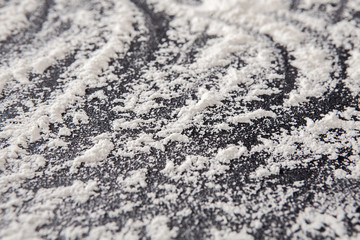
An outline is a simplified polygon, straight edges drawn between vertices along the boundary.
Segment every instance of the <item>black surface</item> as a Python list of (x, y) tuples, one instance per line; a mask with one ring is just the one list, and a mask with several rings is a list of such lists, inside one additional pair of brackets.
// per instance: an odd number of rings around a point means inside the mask
[[(239, 231), (246, 225), (251, 235), (258, 239), (289, 239), (293, 237), (286, 232), (297, 220), (298, 215), (308, 207), (321, 208), (315, 196), (325, 195), (327, 205), (338, 204), (345, 206), (347, 201), (357, 203), (350, 207), (359, 213), (359, 181), (355, 179), (340, 179), (330, 184), (326, 183), (328, 176), (333, 176), (333, 169), (347, 169), (353, 149), (349, 148), (341, 149), (337, 159), (330, 161), (326, 155), (294, 169), (281, 168), (279, 174), (260, 179), (254, 179), (249, 177), (259, 166), (266, 165), (269, 154), (265, 152), (232, 160), (226, 174), (217, 175), (213, 182), (220, 185), (222, 189), (216, 190), (204, 185), (209, 181), (201, 171), (196, 184), (187, 183), (181, 179), (177, 181), (167, 178), (160, 172), (169, 159), (181, 164), (189, 153), (212, 157), (215, 150), (242, 141), (249, 151), (260, 143), (260, 138), (270, 138), (281, 130), (290, 132), (292, 128), (298, 128), (306, 125), (306, 119), (319, 120), (326, 114), (335, 110), (343, 111), (347, 107), (353, 107), (359, 111), (359, 96), (354, 96), (345, 86), (342, 80), (348, 78), (346, 61), (349, 57), (349, 49), (334, 45), (330, 48), (334, 49), (333, 61), (340, 69), (337, 77), (332, 73), (331, 78), (338, 82), (335, 88), (318, 97), (313, 97), (306, 103), (297, 107), (285, 108), (276, 108), (277, 118), (264, 118), (255, 120), (252, 124), (240, 123), (229, 130), (218, 131), (210, 126), (228, 117), (229, 110), (236, 110), (236, 98), (224, 100), (221, 107), (211, 107), (204, 115), (203, 126), (194, 124), (181, 132), (192, 140), (189, 144), (168, 143), (164, 152), (154, 148), (148, 154), (142, 153), (130, 158), (110, 156), (100, 167), (91, 167), (81, 166), (78, 173), (71, 174), (68, 167), (50, 175), (46, 174), (46, 167), (58, 165), (72, 159), (91, 144), (89, 138), (111, 130), (111, 122), (118, 117), (111, 109), (116, 105), (113, 100), (130, 91), (150, 63), (154, 64), (156, 52), (161, 48), (160, 43), (170, 41), (166, 33), (170, 28), (169, 23), (173, 17), (161, 12), (154, 12), (152, 5), (140, 0), (132, 0), (145, 19), (149, 40), (145, 42), (133, 40), (126, 56), (113, 59), (110, 65), (116, 66), (114, 73), (123, 81), (113, 82), (102, 88), (108, 98), (106, 102), (95, 99), (85, 101), (77, 107), (83, 109), (89, 117), (89, 123), (75, 127), (69, 117), (63, 124), (71, 129), (73, 134), (65, 139), (70, 142), (69, 149), (48, 149), (45, 141), (37, 141), (26, 148), (29, 154), (42, 154), (47, 160), (45, 167), (39, 170), (43, 175), (26, 180), (21, 187), (36, 192), (40, 189), (71, 185), (74, 180), (88, 181), (95, 178), (99, 185), (109, 188), (101, 188), (98, 195), (92, 197), (85, 203), (76, 205), (67, 199), (53, 211), (55, 215), (46, 225), (39, 226), (37, 230), (46, 229), (58, 234), (57, 239), (63, 239), (61, 231), (67, 227), (79, 225), (93, 227), (113, 222), (121, 229), (128, 219), (142, 219), (148, 216), (165, 215), (170, 217), (169, 228), (179, 227), (177, 239), (206, 239), (209, 235), (208, 229), (213, 226)], [(34, 89), (29, 92), (24, 89), (5, 89), (0, 101), (5, 101), (10, 98), (16, 98), (15, 103), (0, 113), (1, 128), (18, 114), (19, 106), (26, 113), (28, 107), (21, 105), (24, 99), (36, 99), (38, 103), (48, 101), (55, 90), (63, 88), (62, 83), (56, 80), (75, 60), (76, 52), (46, 70), (39, 82), (36, 74), (31, 74), (30, 79), (36, 80)], [(286, 47), (275, 41), (269, 36), (261, 36), (272, 44), (277, 57), (276, 64), (280, 69), (278, 73), (285, 77), (269, 82), (272, 87), (279, 89), (279, 93), (262, 96), (262, 100), (240, 103), (247, 106), (249, 110), (263, 109), (270, 110), (275, 106), (282, 106), (290, 91), (296, 88), (295, 82), (298, 76), (298, 69), (291, 65), (292, 56)], [(278, 189), (294, 189), (295, 181), (304, 181), (303, 186), (299, 187), (278, 206), (268, 206), (269, 212), (258, 219), (263, 225), (259, 228), (254, 228), (250, 225), (254, 218), (240, 216), (236, 219), (231, 219), (225, 224), (217, 220), (215, 216), (228, 216), (223, 210), (215, 208), (209, 209), (205, 206), (212, 201), (230, 201), (220, 193), (232, 190), (231, 201), (236, 205), (246, 206), (246, 212), (251, 216), (257, 216), (257, 206), (264, 207), (268, 190), (272, 189), (274, 195), (270, 197), (274, 203), (284, 200), (282, 195), (277, 195)], [(45, 1), (41, 8), (29, 16), (30, 27), (0, 43), (1, 60), (5, 61), (14, 54), (21, 54), (21, 48), (25, 45), (31, 46), (34, 34), (42, 28), (43, 22), (48, 21), (46, 12), (54, 6), (54, 1)], [(137, 115), (129, 110), (127, 120), (156, 118), (158, 122), (172, 118), (173, 111), (184, 106), (187, 99), (196, 99), (196, 89), (191, 89), (172, 99), (155, 99), (165, 107), (154, 109), (147, 114)], [(148, 168), (147, 181), (148, 185), (138, 193), (132, 193), (121, 190), (116, 182), (117, 176), (121, 173), (140, 168)], [(165, 183), (173, 184), (181, 193), (174, 204), (165, 205), (151, 203), (150, 192), (160, 197), (168, 194), (157, 186)], [(182, 64), (193, 63), (195, 55), (213, 36), (209, 36), (204, 33), (193, 44)], [(109, 216), (106, 212), (119, 208), (124, 200), (120, 194), (124, 194), (127, 200), (141, 203), (131, 211), (115, 217)], [(244, 64), (239, 56), (228, 66), (222, 69), (212, 69), (214, 74), (200, 80), (202, 86), (211, 86), (212, 78), (216, 79), (216, 73), (226, 71), (229, 66), (241, 68)], [(345, 216), (342, 221), (345, 225), (348, 236), (354, 236), (359, 233), (360, 218), (358, 214), (356, 219)], [(117, 133), (120, 136), (137, 136), (140, 132), (151, 133), (157, 131), (151, 123), (134, 130), (123, 130)], [(88, 216), (90, 211), (105, 210), (104, 214), (95, 219), (85, 217), (84, 222), (74, 222), (73, 216)], [(337, 11), (330, 16), (334, 23), (341, 21), (346, 1), (339, 1)], [(308, 238), (317, 239), (333, 239), (334, 236), (325, 235), (327, 226), (322, 226), (316, 234), (309, 233)], [(162, 69), (168, 64), (172, 64), (180, 57), (175, 54), (167, 58), (167, 64), (155, 63), (156, 69)], [(1, 209), (0, 228), (7, 227), (6, 210)], [(192, 214), (186, 217), (176, 216), (175, 213), (185, 208), (191, 209)], [(9, 189), (0, 199), (4, 201), (17, 189)], [(306, 11), (297, 7), (297, 1), (292, 1), (291, 7), (292, 11)], [(66, 31), (71, 22), (61, 24), (58, 32)], [(51, 124), (51, 131), (57, 133), (61, 125)], [(29, 201), (18, 207), (18, 211), (26, 211)], [(342, 135), (342, 129), (332, 129), (335, 135)], [(140, 237), (147, 238), (145, 228), (140, 231)], [(7, 145), (7, 139), (0, 139), (3, 148)], [(99, 89), (87, 89), (87, 96)], [(148, 88), (158, 88), (149, 81)], [(331, 198), (332, 196), (343, 196), (343, 200)], [(246, 95), (248, 90), (244, 88), (243, 92), (236, 93)], [(166, 76), (170, 79), (176, 77), (170, 73)], [(358, 18), (359, 13), (354, 13), (354, 18)], [(298, 155), (293, 158), (309, 157)], [(324, 39), (324, 44), (331, 44)]]

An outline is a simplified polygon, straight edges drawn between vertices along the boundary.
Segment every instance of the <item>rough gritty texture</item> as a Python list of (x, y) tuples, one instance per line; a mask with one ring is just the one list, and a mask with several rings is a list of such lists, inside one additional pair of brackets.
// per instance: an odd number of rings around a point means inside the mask
[(359, 99), (360, 85), (360, 4), (359, 0), (349, 1), (294, 0), (252, 1), (235, 0), (217, 1), (174, 0), (154, 1), (133, 0), (111, 1), (14, 0), (0, 2), (0, 60), (0, 239), (288, 239), (292, 238), (335, 239), (358, 239), (360, 230), (360, 146), (359, 141), (360, 119)]

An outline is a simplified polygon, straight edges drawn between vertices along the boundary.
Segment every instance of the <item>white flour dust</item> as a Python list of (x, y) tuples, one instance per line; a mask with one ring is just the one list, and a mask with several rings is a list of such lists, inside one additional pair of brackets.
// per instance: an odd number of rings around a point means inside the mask
[(332, 0), (255, 1), (245, 0), (167, 0), (75, 1), (53, 0), (0, 1), (0, 217), (0, 239), (287, 239), (294, 238), (338, 239), (358, 239), (360, 230), (360, 107), (360, 1)]

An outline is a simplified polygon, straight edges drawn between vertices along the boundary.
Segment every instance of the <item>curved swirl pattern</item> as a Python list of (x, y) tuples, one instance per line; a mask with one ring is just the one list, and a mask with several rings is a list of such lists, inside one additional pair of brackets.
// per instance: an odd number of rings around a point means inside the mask
[(235, 0), (213, 1), (178, 0), (66, 1), (62, 0), (40, 1), (27, 0), (0, 2), (0, 20), (5, 27), (0, 32), (0, 215), (0, 237), (44, 239), (172, 239), (270, 239), (311, 238), (317, 239), (358, 238), (360, 230), (359, 211), (360, 145), (359, 141), (360, 45), (360, 1), (285, 0), (259, 1)]

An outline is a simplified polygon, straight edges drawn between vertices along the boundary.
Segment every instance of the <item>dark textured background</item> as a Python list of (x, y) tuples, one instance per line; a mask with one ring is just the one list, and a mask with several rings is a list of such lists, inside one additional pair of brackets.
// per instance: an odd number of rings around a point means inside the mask
[[(204, 114), (204, 122), (208, 127), (191, 126), (181, 133), (192, 139), (190, 144), (167, 143), (165, 151), (152, 148), (149, 154), (139, 154), (132, 158), (122, 158), (110, 155), (103, 165), (96, 168), (81, 166), (78, 173), (70, 174), (68, 167), (52, 174), (26, 180), (21, 187), (36, 192), (40, 189), (71, 185), (74, 180), (86, 181), (97, 178), (99, 185), (109, 187), (99, 189), (99, 194), (90, 198), (86, 203), (74, 205), (72, 201), (66, 200), (54, 210), (55, 217), (45, 225), (39, 227), (38, 231), (43, 228), (59, 234), (57, 238), (62, 239), (61, 230), (74, 225), (93, 227), (114, 221), (120, 229), (128, 219), (140, 219), (144, 216), (153, 216), (161, 214), (170, 216), (169, 228), (179, 227), (178, 239), (203, 239), (209, 236), (209, 226), (225, 226), (215, 218), (224, 214), (221, 209), (209, 209), (205, 207), (208, 201), (223, 201), (217, 191), (204, 185), (208, 180), (200, 174), (199, 181), (194, 185), (181, 181), (169, 180), (160, 173), (168, 159), (181, 163), (188, 154), (213, 155), (212, 149), (216, 149), (242, 141), (248, 150), (259, 144), (259, 137), (268, 138), (281, 130), (290, 131), (292, 127), (298, 128), (307, 124), (305, 118), (320, 120), (323, 115), (335, 110), (343, 111), (347, 107), (353, 107), (359, 110), (359, 96), (353, 96), (341, 81), (347, 77), (347, 66), (346, 61), (349, 57), (349, 51), (340, 46), (332, 45), (336, 52), (334, 63), (338, 64), (341, 70), (338, 78), (331, 74), (331, 78), (339, 80), (336, 87), (321, 96), (310, 98), (308, 102), (300, 106), (275, 110), (278, 117), (256, 119), (253, 124), (243, 123), (231, 126), (231, 130), (215, 131), (211, 126), (227, 117), (226, 110), (237, 106), (232, 100), (226, 100), (223, 105)], [(266, 190), (273, 189), (272, 199), (279, 200), (283, 197), (275, 195), (278, 188), (285, 190), (294, 186), (294, 181), (304, 181), (303, 186), (298, 188), (278, 209), (261, 216), (262, 227), (250, 233), (257, 239), (291, 239), (286, 230), (293, 225), (299, 213), (309, 206), (317, 208), (318, 204), (313, 197), (322, 193), (328, 198), (327, 204), (331, 205), (333, 201), (332, 196), (343, 195), (343, 202), (356, 200), (357, 204), (352, 206), (358, 215), (357, 219), (345, 217), (343, 221), (346, 225), (349, 237), (358, 234), (360, 222), (359, 181), (354, 179), (341, 179), (328, 186), (326, 180), (333, 170), (340, 168), (348, 171), (346, 167), (349, 163), (348, 157), (352, 154), (352, 148), (343, 148), (335, 160), (329, 160), (326, 155), (304, 166), (293, 169), (282, 168), (279, 175), (272, 175), (263, 179), (253, 179), (248, 176), (258, 167), (267, 163), (268, 153), (259, 154), (232, 160), (228, 171), (224, 174), (216, 176), (215, 182), (227, 190), (232, 189), (232, 202), (242, 205), (244, 195), (248, 204), (246, 211), (251, 214), (259, 210), (255, 206), (264, 207), (264, 196)], [(39, 170), (45, 172), (48, 164), (55, 166), (72, 159), (90, 144), (89, 137), (105, 132), (111, 131), (110, 123), (118, 117), (111, 109), (116, 105), (113, 100), (130, 91), (149, 64), (155, 60), (154, 54), (160, 49), (160, 43), (170, 41), (166, 34), (172, 17), (161, 12), (154, 12), (152, 5), (140, 0), (132, 0), (146, 20), (149, 37), (147, 42), (133, 40), (126, 56), (115, 59), (109, 64), (115, 66), (115, 74), (124, 81), (109, 83), (113, 90), (108, 90), (107, 86), (101, 88), (109, 100), (104, 102), (98, 99), (86, 100), (79, 108), (83, 109), (89, 117), (89, 123), (75, 126), (70, 118), (63, 123), (72, 130), (72, 135), (65, 139), (71, 143), (68, 150), (59, 149), (51, 150), (47, 149), (46, 144), (40, 140), (30, 145), (26, 150), (31, 154), (42, 154), (47, 160), (45, 167)], [(46, 70), (41, 76), (41, 81), (36, 80), (39, 76), (31, 72), (30, 81), (34, 78), (36, 87), (30, 91), (23, 89), (5, 89), (0, 100), (16, 99), (13, 104), (0, 113), (0, 130), (6, 123), (17, 115), (20, 107), (25, 113), (29, 109), (21, 103), (26, 99), (35, 99), (40, 103), (49, 100), (52, 92), (63, 87), (58, 78), (75, 60), (76, 52)], [(262, 96), (262, 100), (243, 103), (251, 110), (262, 109), (270, 111), (272, 106), (281, 106), (290, 91), (293, 90), (298, 71), (290, 62), (293, 57), (284, 46), (276, 42), (269, 36), (263, 36), (272, 42), (277, 55), (276, 63), (280, 69), (278, 73), (284, 77), (270, 83), (274, 88), (280, 89), (279, 93)], [(0, 43), (1, 61), (3, 63), (14, 54), (20, 54), (24, 45), (32, 45), (36, 33), (42, 29), (43, 22), (47, 21), (47, 12), (55, 4), (49, 0), (27, 18), (32, 23), (27, 29), (9, 37)], [(143, 119), (155, 118), (159, 121), (172, 118), (172, 110), (184, 106), (187, 99), (196, 99), (196, 88), (170, 100), (157, 98), (165, 107), (155, 109), (139, 117)], [(147, 167), (147, 186), (138, 193), (123, 192), (116, 182), (117, 176), (121, 173)], [(183, 191), (174, 205), (162, 205), (151, 203), (147, 193), (153, 193), (157, 196), (165, 196), (166, 192), (156, 187), (164, 183), (168, 183)], [(141, 203), (131, 211), (112, 218), (106, 212), (118, 208), (123, 200), (119, 194), (125, 194), (127, 200)], [(213, 36), (209, 36), (204, 33), (194, 43), (186, 56), (184, 64), (193, 62), (197, 53)], [(249, 226), (253, 218), (240, 218), (235, 221), (231, 220), (225, 225), (234, 231), (240, 231), (243, 226)], [(346, 1), (339, 1), (336, 6), (338, 10), (328, 14), (334, 23), (341, 20)], [(154, 132), (150, 124), (142, 129), (122, 130), (117, 134), (133, 136), (143, 132)], [(318, 229), (318, 234), (306, 236), (315, 239), (332, 239), (324, 233), (328, 225)], [(157, 69), (164, 68), (166, 64), (173, 64), (179, 56), (174, 53), (165, 65), (161, 63), (155, 63)], [(6, 212), (3, 208), (0, 212), (0, 228), (7, 227)], [(86, 217), (90, 211), (96, 211), (101, 208), (105, 213), (94, 219)], [(192, 214), (186, 217), (172, 215), (185, 208), (191, 209)], [(226, 67), (222, 69), (213, 69), (214, 74), (201, 81), (211, 83), (217, 72), (226, 71)], [(57, 30), (59, 34), (70, 27), (71, 22), (62, 22)], [(245, 63), (238, 57), (230, 64), (240, 69)], [(297, 0), (291, 3), (291, 11), (307, 11), (297, 8)], [(17, 189), (9, 189), (7, 193), (0, 197), (0, 201), (6, 201), (8, 195)], [(84, 222), (74, 222), (74, 216), (85, 216)], [(51, 131), (56, 133), (61, 126), (50, 124)], [(129, 111), (128, 120), (139, 118)], [(353, 18), (359, 22), (359, 12), (353, 12)], [(30, 201), (18, 207), (25, 211)], [(341, 134), (342, 129), (331, 129), (336, 134)], [(88, 95), (100, 89), (87, 89)], [(6, 139), (0, 139), (3, 146), (7, 144)], [(189, 194), (186, 189), (194, 189), (194, 193)], [(145, 228), (141, 235), (147, 239)], [(244, 88), (244, 92), (237, 93), (246, 95), (248, 89)], [(149, 88), (157, 88), (150, 81)], [(149, 157), (153, 157), (154, 161), (148, 162)], [(221, 116), (214, 120), (213, 115)]]

